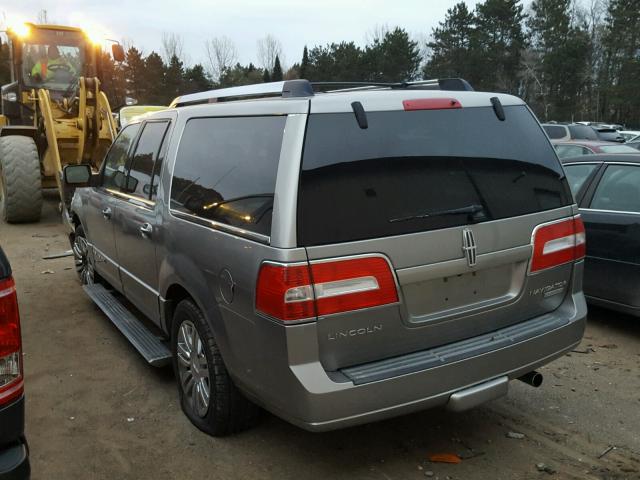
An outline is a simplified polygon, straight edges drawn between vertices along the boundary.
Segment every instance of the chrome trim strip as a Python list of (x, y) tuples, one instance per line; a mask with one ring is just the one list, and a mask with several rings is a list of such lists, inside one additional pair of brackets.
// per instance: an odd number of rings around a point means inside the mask
[(404, 268), (396, 271), (400, 281), (401, 286), (421, 281), (431, 280), (442, 277), (456, 275), (494, 267), (499, 267), (508, 264), (530, 260), (532, 253), (532, 244), (527, 244), (503, 250), (481, 254), (476, 256), (476, 265), (470, 268), (465, 257), (435, 263)]
[(122, 192), (108, 188), (107, 187), (106, 191), (115, 196), (120, 197), (138, 206), (145, 207), (151, 207), (155, 206), (155, 202), (149, 200), (143, 199), (137, 196), (132, 195)]
[(578, 209), (581, 211), (591, 212), (602, 213), (623, 214), (636, 215), (640, 215), (640, 212), (622, 211), (609, 210), (603, 209), (581, 208)]
[[(124, 268), (120, 266), (120, 271), (124, 273), (155, 295), (159, 297), (160, 296), (159, 291), (156, 290), (151, 287), (139, 278)], [(123, 289), (125, 289), (123, 283)]]
[(169, 208), (169, 211), (174, 218), (205, 227), (209, 227), (220, 232), (234, 235), (268, 245), (270, 244), (270, 237), (265, 235), (254, 232), (237, 227), (206, 219), (195, 215), (182, 212)]
[[(99, 249), (93, 244), (89, 242), (86, 243), (93, 249), (93, 250), (98, 252), (103, 258), (107, 260), (117, 268), (120, 268), (118, 263), (116, 262), (103, 252)], [(95, 256), (95, 251), (94, 254)]]

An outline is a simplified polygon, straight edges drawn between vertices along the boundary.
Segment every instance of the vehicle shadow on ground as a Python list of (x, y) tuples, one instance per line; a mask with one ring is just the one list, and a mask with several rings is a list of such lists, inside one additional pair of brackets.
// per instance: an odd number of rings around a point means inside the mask
[[(512, 442), (507, 463), (502, 473), (509, 471), (523, 472), (531, 470), (534, 464), (527, 460), (531, 453), (526, 451), (526, 443), (506, 439), (505, 434), (510, 430), (501, 423), (499, 416), (489, 406), (462, 413), (454, 413), (441, 409), (434, 409), (370, 424), (324, 433), (311, 433), (295, 427), (269, 414), (265, 414), (261, 423), (255, 429), (222, 441), (242, 444), (258, 442), (262, 451), (268, 443), (268, 455), (262, 452), (262, 459), (289, 457), (303, 459), (302, 466), (297, 461), (289, 468), (300, 468), (304, 465), (305, 478), (419, 478), (429, 471), (442, 478), (470, 478), (483, 470), (489, 476), (492, 471), (490, 465), (502, 460), (500, 452), (505, 450), (504, 442)], [(431, 463), (428, 459), (431, 454), (445, 453), (459, 455), (461, 464)], [(282, 472), (278, 465), (271, 465), (271, 469), (286, 476), (294, 471)]]
[(640, 318), (625, 314), (616, 312), (600, 307), (589, 305), (588, 308), (588, 322), (601, 327), (605, 327), (613, 330), (618, 333), (633, 337), (640, 340)]

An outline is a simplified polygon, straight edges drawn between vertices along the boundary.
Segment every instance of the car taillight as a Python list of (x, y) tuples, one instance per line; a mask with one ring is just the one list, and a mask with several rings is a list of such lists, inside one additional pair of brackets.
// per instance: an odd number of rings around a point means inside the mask
[(10, 278), (0, 281), (0, 406), (22, 395), (23, 391), (23, 377), (22, 366), (20, 324), (16, 291), (14, 281)]
[(314, 317), (390, 304), (398, 302), (398, 295), (395, 280), (389, 264), (384, 258), (376, 256), (337, 260), (325, 260), (308, 264), (278, 264), (266, 262), (261, 267), (258, 277), (256, 293), (256, 309), (269, 316), (285, 321), (309, 319)]
[(531, 264), (530, 272), (535, 272), (584, 258), (586, 252), (585, 231), (584, 224), (579, 214), (573, 218), (541, 225), (537, 226), (533, 233), (533, 253)]

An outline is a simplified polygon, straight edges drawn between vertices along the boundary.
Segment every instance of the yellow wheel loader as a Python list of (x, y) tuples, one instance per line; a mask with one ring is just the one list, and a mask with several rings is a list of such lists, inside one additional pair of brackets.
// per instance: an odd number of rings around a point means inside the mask
[[(65, 193), (61, 178), (63, 166), (70, 164), (90, 164), (94, 169), (98, 167), (116, 134), (116, 126), (107, 97), (100, 88), (101, 63), (101, 47), (90, 40), (89, 35), (79, 28), (25, 23), (7, 30), (11, 56), (11, 83), (1, 87), (0, 142), (0, 214), (6, 222), (27, 222), (38, 221), (42, 211), (42, 188), (57, 188), (64, 208), (70, 199), (70, 192)], [(114, 60), (119, 62), (125, 60), (122, 45), (114, 44), (112, 50)]]

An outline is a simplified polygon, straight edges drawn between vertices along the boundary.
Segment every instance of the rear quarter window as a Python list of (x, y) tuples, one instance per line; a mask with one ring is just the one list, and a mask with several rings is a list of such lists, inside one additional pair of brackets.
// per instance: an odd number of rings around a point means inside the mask
[(540, 127), (525, 106), (506, 106), (506, 121), (499, 122), (491, 106), (451, 110), (367, 112), (368, 129), (360, 129), (352, 113), (314, 114), (309, 118), (304, 149), (298, 201), (298, 244), (309, 246), (390, 236), (450, 227), (510, 217), (559, 207), (572, 203), (571, 194), (555, 152)]
[(268, 236), (270, 235), (273, 200), (278, 165), (286, 117), (282, 116), (263, 117), (197, 118), (187, 121), (177, 154), (172, 181), (170, 207), (175, 211)]

